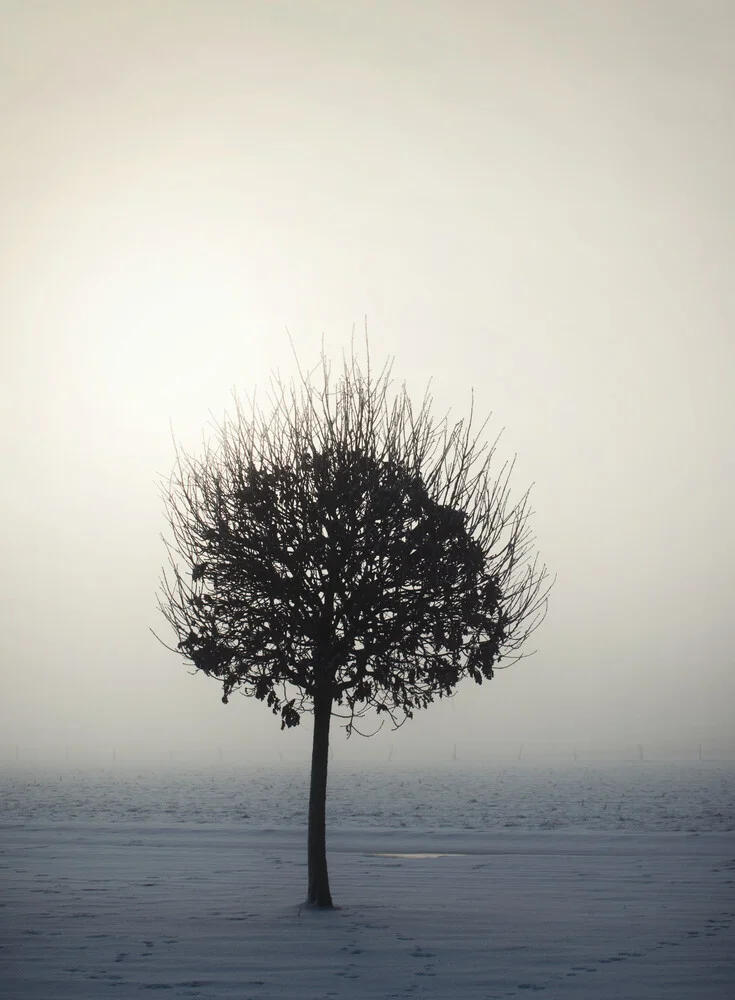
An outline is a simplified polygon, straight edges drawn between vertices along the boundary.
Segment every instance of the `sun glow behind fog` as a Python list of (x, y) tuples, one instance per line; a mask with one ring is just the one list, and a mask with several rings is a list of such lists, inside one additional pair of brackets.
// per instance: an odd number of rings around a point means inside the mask
[[(68, 207), (75, 219), (71, 240), (65, 241), (58, 284), (56, 322), (66, 330), (64, 368), (78, 392), (105, 411), (124, 407), (126, 417), (155, 435), (167, 431), (168, 420), (202, 422), (201, 401), (222, 399), (236, 372), (240, 376), (243, 357), (258, 371), (268, 365), (267, 353), (257, 337), (247, 334), (261, 324), (248, 287), (248, 267), (233, 260), (232, 246), (216, 238), (216, 228), (178, 216), (150, 192), (143, 191), (120, 203), (113, 193), (79, 200)], [(103, 435), (110, 429), (102, 425), (97, 432)], [(95, 435), (94, 421), (88, 428)]]

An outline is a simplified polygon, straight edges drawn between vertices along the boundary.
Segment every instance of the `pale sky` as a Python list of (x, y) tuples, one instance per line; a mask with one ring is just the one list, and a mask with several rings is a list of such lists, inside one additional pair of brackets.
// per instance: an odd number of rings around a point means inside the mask
[(373, 358), (395, 357), (394, 373), (419, 395), (431, 377), (437, 412), (466, 413), (471, 389), (508, 454), (517, 453), (515, 493), (532, 484), (539, 553), (558, 578), (546, 622), (528, 646), (538, 652), (479, 689), (467, 682), (452, 703), (436, 706), (382, 741), (428, 753), (455, 743), (722, 738), (735, 723), (733, 577), (735, 308), (732, 291), (735, 152), (735, 10), (729, 0), (286, 0), (0, 0), (0, 339), (3, 565), (0, 596), (2, 746), (178, 747), (223, 745), (257, 754), (307, 752), (308, 729), (283, 735), (264, 705), (237, 698), (223, 707), (217, 681), (188, 674), (184, 662), (158, 646), (149, 628), (166, 629), (155, 607), (165, 524), (156, 483), (173, 463), (170, 423), (178, 439), (194, 449), (210, 414), (228, 407), (231, 388), (264, 387), (271, 369), (293, 373), (287, 327), (304, 362), (317, 361), (320, 343), (336, 358), (367, 315)]

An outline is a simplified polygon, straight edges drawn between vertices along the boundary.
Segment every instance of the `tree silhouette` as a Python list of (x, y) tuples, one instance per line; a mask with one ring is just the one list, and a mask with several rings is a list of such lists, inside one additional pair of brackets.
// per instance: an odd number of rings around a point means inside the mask
[(325, 843), (325, 812), (331, 715), (345, 716), (348, 735), (359, 717), (370, 709), (398, 725), (438, 698), (451, 695), (461, 678), (490, 679), (501, 658), (513, 658), (543, 616), (548, 592), (546, 571), (533, 555), (527, 492), (514, 505), (509, 498), (509, 463), (491, 477), (490, 464), (495, 448), (484, 443), (472, 420), (434, 422), (429, 394), (415, 410), (404, 386), (394, 390), (389, 363), (375, 377), (368, 361), (363, 369), (353, 350), (335, 381), (327, 361), (292, 383), (273, 376), (267, 411), (251, 402), (248, 413), (236, 398), (234, 417), (224, 416), (200, 458), (178, 451), (174, 471), (163, 492), (171, 534), (167, 543), (170, 566), (163, 574), (159, 606), (179, 638), (176, 649), (199, 670), (222, 681), (224, 702), (236, 690), (266, 702), (285, 727), (296, 726), (306, 710), (314, 715), (308, 826), (308, 904), (331, 907)]

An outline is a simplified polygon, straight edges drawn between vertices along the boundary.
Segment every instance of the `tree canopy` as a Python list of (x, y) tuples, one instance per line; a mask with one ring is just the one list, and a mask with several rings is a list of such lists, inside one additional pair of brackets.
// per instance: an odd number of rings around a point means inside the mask
[(475, 430), (473, 415), (455, 422), (433, 419), (429, 393), (415, 409), (405, 386), (393, 386), (390, 364), (376, 374), (352, 352), (335, 380), (325, 356), (317, 368), (288, 383), (274, 375), (266, 408), (236, 399), (234, 413), (215, 425), (214, 438), (197, 457), (178, 450), (174, 472), (164, 491), (169, 526), (169, 566), (163, 577), (160, 608), (178, 636), (177, 650), (199, 670), (221, 681), (225, 703), (236, 690), (265, 702), (287, 727), (298, 725), (305, 710), (327, 718), (342, 713), (350, 733), (356, 718), (370, 709), (398, 725), (435, 699), (451, 695), (461, 679), (490, 680), (501, 660), (515, 657), (544, 614), (548, 589), (546, 570), (533, 555), (528, 492), (512, 503), (509, 488), (511, 462), (491, 473), (495, 447), (484, 442), (485, 423)]

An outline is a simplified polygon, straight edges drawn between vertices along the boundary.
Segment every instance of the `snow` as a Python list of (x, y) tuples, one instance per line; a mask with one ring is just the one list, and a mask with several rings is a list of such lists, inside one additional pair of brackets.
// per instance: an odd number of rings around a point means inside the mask
[[(735, 830), (734, 764), (709, 761), (688, 765), (643, 763), (551, 766), (516, 763), (509, 765), (338, 765), (330, 768), (328, 802), (330, 825), (357, 827), (461, 828), (482, 831), (490, 829), (552, 829), (709, 832)], [(0, 822), (47, 820), (59, 821), (189, 823), (237, 823), (256, 830), (268, 826), (305, 828), (309, 773), (308, 761), (299, 766), (129, 767), (103, 768), (22, 767), (0, 770)]]
[[(735, 846), (731, 767), (562, 771), (507, 770), (503, 780), (511, 811), (530, 790), (548, 785), (546, 808), (557, 804), (558, 828), (538, 827), (544, 803), (527, 801), (525, 825), (508, 827), (504, 817), (487, 827), (466, 828), (457, 804), (474, 797), (489, 801), (500, 772), (455, 774), (454, 797), (431, 814), (435, 825), (408, 824), (425, 785), (435, 795), (450, 773), (365, 775), (353, 804), (367, 811), (403, 785), (412, 793), (384, 810), (391, 822), (358, 822), (347, 807), (358, 771), (334, 774), (329, 839), (330, 873), (337, 909), (326, 913), (305, 909), (305, 831), (294, 811), (303, 784), (302, 775), (275, 769), (241, 774), (233, 805), (222, 798), (237, 775), (116, 774), (7, 772), (0, 777), (3, 893), (0, 909), (0, 996), (9, 1000), (45, 1000), (138, 996), (161, 989), (170, 997), (225, 998), (478, 998), (524, 997), (542, 990), (548, 997), (641, 1000), (732, 1000), (735, 991)], [(600, 803), (626, 781), (637, 796), (644, 787), (655, 796), (648, 812), (632, 792), (625, 810), (613, 809), (607, 830), (599, 825)], [(242, 807), (243, 786), (256, 818), (222, 818)], [(583, 829), (577, 797), (593, 803), (590, 828)], [(219, 801), (214, 822), (189, 814)], [(661, 802), (668, 802), (669, 828), (665, 829)], [(625, 811), (637, 814), (620, 826)], [(150, 790), (160, 793), (156, 810)]]

